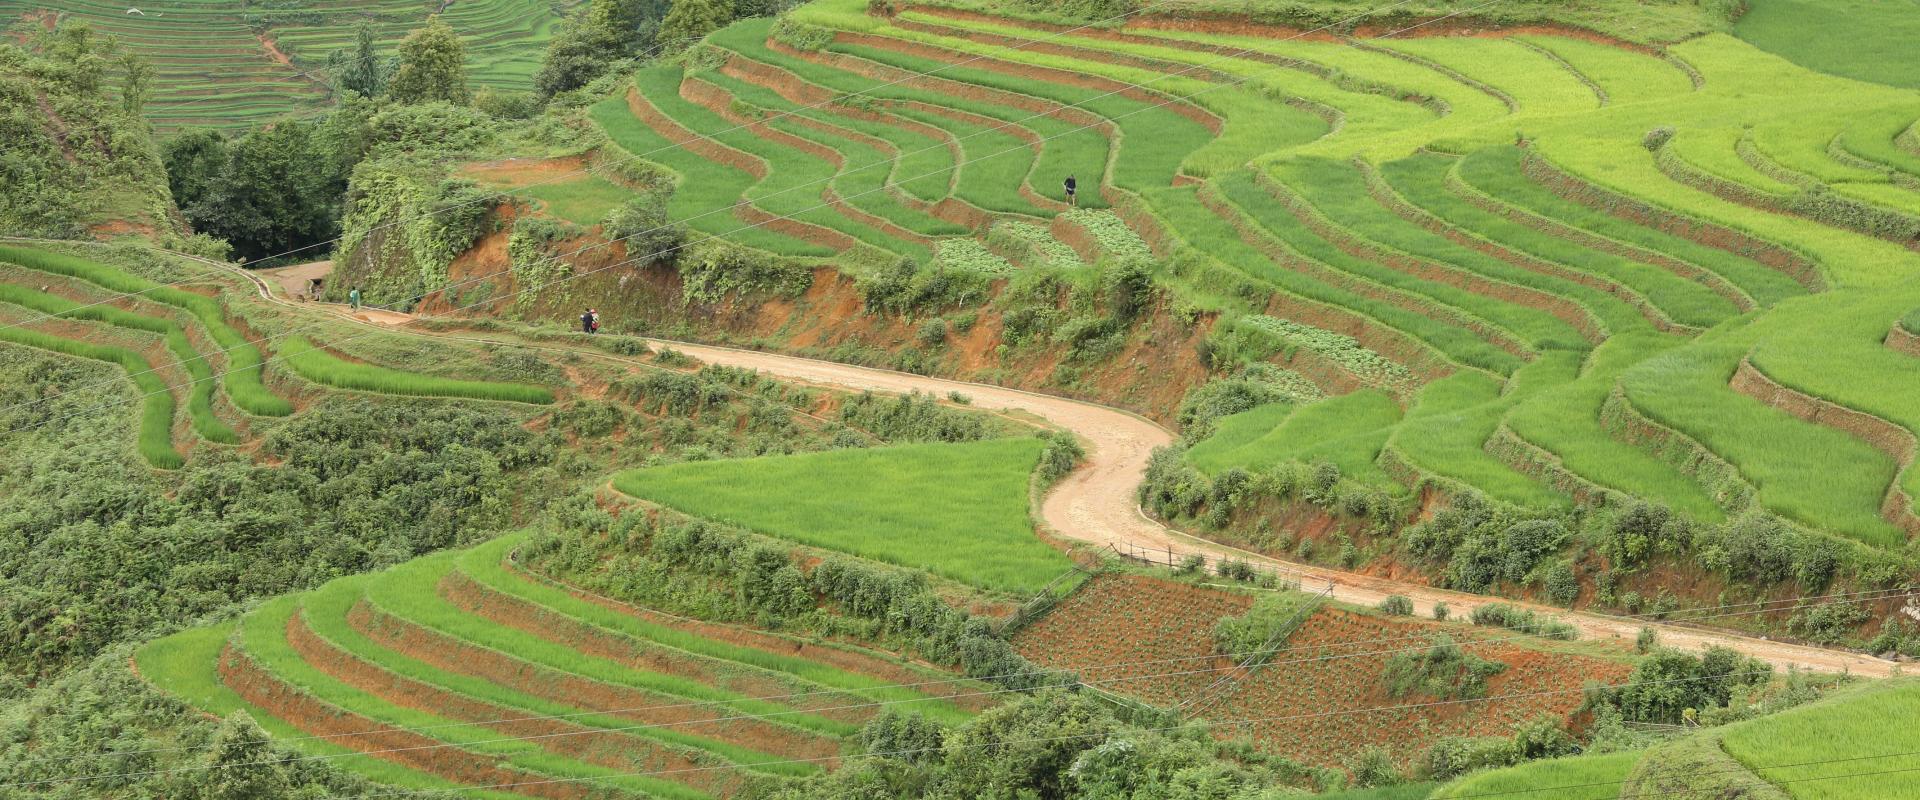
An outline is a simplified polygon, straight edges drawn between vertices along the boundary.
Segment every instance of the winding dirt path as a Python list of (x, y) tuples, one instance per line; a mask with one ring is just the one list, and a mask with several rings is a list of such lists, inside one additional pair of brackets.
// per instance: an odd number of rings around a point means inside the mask
[[(1173, 443), (1173, 433), (1142, 417), (1110, 407), (999, 386), (915, 375), (765, 352), (648, 338), (650, 347), (670, 347), (703, 362), (753, 369), (781, 379), (858, 391), (966, 395), (977, 408), (1029, 413), (1079, 436), (1088, 451), (1085, 464), (1055, 486), (1042, 501), (1042, 524), (1059, 536), (1097, 546), (1147, 551), (1170, 562), (1194, 553), (1211, 559), (1238, 558), (1299, 578), (1302, 588), (1315, 591), (1330, 585), (1332, 599), (1371, 607), (1394, 593), (1412, 598), (1417, 615), (1428, 616), (1436, 603), (1445, 602), (1457, 618), (1482, 605), (1500, 602), (1532, 608), (1575, 624), (1584, 639), (1633, 639), (1642, 627), (1653, 627), (1665, 645), (1696, 650), (1712, 645), (1726, 646), (1781, 667), (1792, 665), (1814, 671), (1882, 677), (1892, 674), (1895, 663), (1860, 654), (1769, 640), (1735, 633), (1586, 612), (1573, 612), (1291, 562), (1208, 541), (1168, 528), (1142, 514), (1134, 497), (1153, 449)], [(347, 314), (337, 306), (290, 302), (273, 295), (263, 280), (248, 274), (263, 297), (288, 305), (347, 316), (365, 324), (401, 327), (413, 317), (390, 312)], [(464, 337), (406, 328), (417, 335)]]

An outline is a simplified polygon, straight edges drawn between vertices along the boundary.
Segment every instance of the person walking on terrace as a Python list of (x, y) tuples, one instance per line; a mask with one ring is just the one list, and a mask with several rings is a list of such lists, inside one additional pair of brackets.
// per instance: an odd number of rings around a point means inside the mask
[(357, 286), (350, 288), (349, 299), (350, 310), (357, 312), (361, 307), (362, 297), (361, 292)]
[(1066, 201), (1070, 207), (1077, 207), (1076, 197), (1077, 191), (1077, 182), (1074, 176), (1070, 174), (1064, 181), (1064, 189)]

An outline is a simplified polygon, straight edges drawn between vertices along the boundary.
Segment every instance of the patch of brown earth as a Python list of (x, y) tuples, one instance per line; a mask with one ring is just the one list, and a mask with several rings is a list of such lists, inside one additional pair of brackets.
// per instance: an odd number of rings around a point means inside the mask
[(1884, 341), (1885, 346), (1897, 352), (1920, 359), (1920, 335), (1916, 335), (1901, 325), (1896, 323), (1889, 331)]
[(349, 610), (348, 624), (377, 644), (448, 672), (485, 680), (541, 699), (646, 724), (670, 725), (684, 732), (759, 750), (808, 758), (831, 756), (839, 751), (838, 743), (831, 739), (736, 713), (730, 706), (720, 703), (705, 703), (602, 682), (526, 662), (491, 649), (463, 641), (385, 613), (363, 600)]
[(539, 183), (551, 183), (563, 178), (582, 174), (588, 171), (586, 160), (582, 155), (556, 158), (510, 158), (498, 160), (463, 164), (456, 168), (456, 173), (482, 182), (518, 186)]
[(330, 737), (337, 743), (402, 766), (434, 774), (452, 782), (474, 786), (509, 786), (518, 793), (554, 800), (585, 800), (597, 794), (585, 785), (557, 782), (548, 777), (506, 767), (497, 759), (448, 746), (437, 740), (387, 725), (319, 701), (298, 688), (278, 679), (230, 643), (220, 654), (219, 668), (223, 683), (247, 702), (311, 735)]

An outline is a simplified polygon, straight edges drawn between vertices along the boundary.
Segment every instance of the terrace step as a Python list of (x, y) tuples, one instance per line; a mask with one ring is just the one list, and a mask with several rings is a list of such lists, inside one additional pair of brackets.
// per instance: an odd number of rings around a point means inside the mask
[(1826, 281), (1818, 266), (1805, 256), (1784, 247), (1726, 227), (1694, 218), (1626, 196), (1573, 176), (1529, 150), (1522, 159), (1522, 171), (1531, 179), (1562, 198), (1658, 231), (1724, 250), (1761, 263), (1793, 279), (1808, 291), (1817, 292), (1826, 289)]

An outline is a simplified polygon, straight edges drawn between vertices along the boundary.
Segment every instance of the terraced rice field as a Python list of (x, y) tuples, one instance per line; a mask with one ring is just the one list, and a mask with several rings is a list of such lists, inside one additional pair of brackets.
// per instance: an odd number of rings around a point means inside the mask
[(254, 421), (293, 414), (296, 399), (339, 390), (409, 396), (501, 401), (542, 405), (556, 402), (550, 387), (402, 371), (330, 351), (320, 333), (275, 338), (245, 329), (217, 295), (226, 284), (217, 280), (179, 285), (156, 280), (102, 260), (22, 246), (0, 245), (0, 326), (0, 341), (117, 365), (133, 390), (123, 398), (114, 397), (116, 379), (67, 389), (99, 392), (101, 404), (122, 404), (136, 410), (136, 449), (154, 468), (175, 469), (198, 444), (237, 445), (246, 439)]
[(545, 44), (570, 3), (549, 3), (532, 0), (463, 0), (441, 4), (400, 0), (276, 3), (263, 8), (234, 0), (162, 0), (156, 3), (117, 4), (87, 0), (40, 2), (0, 0), (0, 19), (15, 21), (30, 13), (50, 12), (65, 20), (80, 20), (116, 38), (155, 67), (153, 92), (146, 115), (162, 131), (191, 127), (233, 128), (266, 122), (287, 114), (321, 108), (330, 98), (327, 58), (335, 49), (352, 50), (357, 27), (365, 20), (375, 25), (381, 55), (390, 55), (396, 43), (437, 9), (466, 45), (469, 80), (475, 86), (528, 92)]
[[(1207, 471), (1313, 460), (1400, 492), (1430, 480), (1536, 508), (1640, 496), (1709, 522), (1757, 508), (1865, 547), (1898, 547), (1920, 529), (1912, 431), (1920, 427), (1914, 356), (1882, 342), (1920, 300), (1920, 94), (1815, 73), (1723, 34), (1660, 47), (1542, 31), (1346, 39), (1243, 26), (1230, 34), (1153, 21), (1078, 32), (922, 4), (879, 18), (852, 0), (820, 0), (794, 12), (817, 49), (799, 49), (758, 19), (713, 34), (702, 68), (650, 67), (592, 111), (624, 156), (656, 161), (681, 177), (671, 211), (698, 230), (781, 255), (834, 260), (848, 270), (901, 256), (997, 271), (1063, 266), (1146, 247), (1166, 264), (1160, 277), (1185, 299), (1221, 313), (1223, 328), (1314, 381), (1332, 399), (1285, 413), (1263, 408), (1219, 427), (1232, 440), (1193, 448), (1192, 460)], [(1059, 184), (1070, 173), (1097, 210), (1063, 214)]]
[[(1631, 670), (1627, 662), (1565, 649), (1537, 649), (1535, 643), (1486, 634), (1461, 624), (1446, 625), (1321, 606), (1309, 616), (1267, 666), (1227, 685), (1201, 715), (1215, 722), (1214, 732), (1223, 737), (1249, 736), (1281, 754), (1315, 764), (1336, 765), (1371, 744), (1409, 755), (1437, 735), (1500, 736), (1540, 716), (1565, 717), (1578, 711), (1582, 681), (1617, 682)], [(1212, 629), (1219, 618), (1243, 614), (1253, 603), (1246, 595), (1141, 576), (1112, 574), (1098, 577), (1016, 636), (1016, 647), (1035, 663), (1073, 671), (1100, 688), (1166, 707), (1203, 695), (1236, 660), (1215, 656)], [(1424, 643), (1430, 634), (1444, 629), (1473, 654), (1509, 665), (1487, 683), (1488, 701), (1464, 705), (1402, 708), (1431, 698), (1391, 698), (1384, 675), (1385, 659), (1377, 653)], [(1562, 691), (1504, 699), (1500, 696)], [(1501, 640), (1473, 645), (1475, 639)]]
[(312, 592), (271, 601), (233, 624), (190, 631), (151, 643), (135, 660), (146, 679), (213, 714), (245, 709), (269, 731), (308, 753), (403, 790), (462, 790), (461, 797), (734, 797), (754, 783), (817, 773), (835, 764), (845, 738), (890, 702), (950, 723), (984, 708), (981, 686), (854, 646), (801, 641), (766, 631), (682, 619), (586, 594), (520, 569), (511, 556), (525, 535), (510, 535), (466, 551), (442, 552), (381, 573), (338, 580)]

